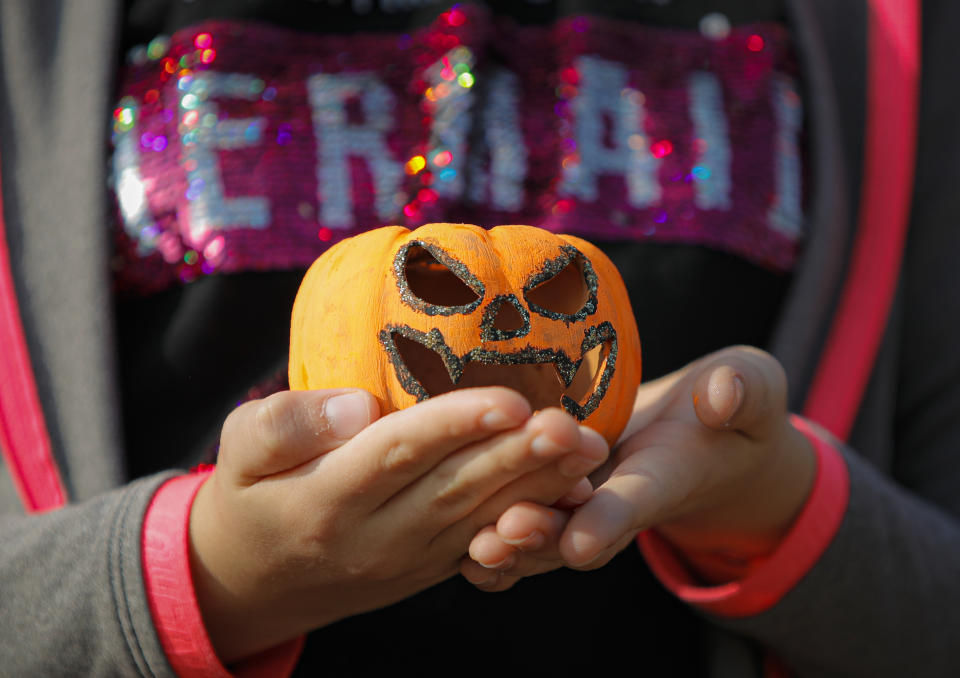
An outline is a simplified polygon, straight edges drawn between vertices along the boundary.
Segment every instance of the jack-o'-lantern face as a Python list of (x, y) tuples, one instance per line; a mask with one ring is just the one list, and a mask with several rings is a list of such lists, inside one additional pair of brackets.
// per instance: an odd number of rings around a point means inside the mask
[(489, 385), (507, 385), (525, 395), (535, 410), (557, 405), (613, 442), (627, 422), (640, 376), (640, 346), (633, 314), (620, 275), (604, 254), (585, 241), (526, 226), (502, 226), (489, 230), (462, 224), (429, 224), (411, 232), (399, 226), (370, 231), (337, 244), (315, 262), (304, 279), (294, 307), (291, 336), (290, 379), (292, 388), (362, 387), (378, 396), (383, 414), (458, 388)]

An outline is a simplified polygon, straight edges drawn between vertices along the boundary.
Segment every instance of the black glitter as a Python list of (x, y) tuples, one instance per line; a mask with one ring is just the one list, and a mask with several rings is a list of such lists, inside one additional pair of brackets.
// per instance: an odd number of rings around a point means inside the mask
[(581, 422), (596, 410), (607, 391), (610, 381), (614, 375), (617, 353), (617, 344), (616, 333), (611, 323), (606, 321), (588, 330), (581, 348), (581, 356), (585, 355), (588, 351), (602, 343), (608, 342), (609, 346), (604, 368), (596, 388), (586, 403), (582, 405), (565, 395), (561, 398), (563, 408)]
[[(457, 314), (468, 314), (475, 310), (482, 302), (485, 291), (483, 283), (473, 275), (463, 263), (457, 260), (435, 245), (421, 241), (412, 241), (401, 247), (395, 258), (393, 267), (401, 299), (405, 303), (412, 308), (429, 316), (441, 315), (446, 316)], [(446, 306), (428, 303), (414, 294), (410, 288), (406, 275), (407, 258), (412, 247), (419, 247), (424, 249), (478, 295), (477, 299), (467, 304), (455, 306)]]
[[(529, 313), (520, 303), (514, 294), (508, 295), (499, 295), (493, 299), (484, 311), (481, 323), (481, 340), (486, 341), (496, 341), (524, 337), (530, 330), (530, 318)], [(523, 320), (522, 326), (514, 330), (501, 330), (494, 327), (495, 320), (501, 307), (504, 302), (511, 304), (519, 313)]]
[(453, 383), (457, 383), (462, 376), (463, 368), (463, 363), (446, 344), (438, 328), (434, 328), (428, 333), (424, 333), (404, 325), (390, 325), (380, 331), (379, 338), (394, 366), (397, 378), (404, 390), (417, 398), (417, 403), (427, 399), (431, 396), (409, 370), (402, 358), (393, 338), (394, 333), (416, 342), (433, 351), (441, 358)]
[[(541, 270), (530, 278), (524, 288), (524, 297), (531, 310), (550, 319), (562, 321), (569, 325), (570, 323), (584, 321), (588, 315), (595, 313), (597, 308), (597, 299), (598, 279), (589, 259), (573, 246), (566, 245), (561, 248), (564, 254), (546, 262)], [(546, 309), (532, 302), (529, 298), (529, 292), (553, 278), (578, 258), (582, 261), (582, 271), (588, 292), (588, 297), (583, 307), (574, 314), (565, 314)]]
[(574, 362), (564, 351), (557, 349), (540, 349), (529, 346), (517, 352), (506, 353), (480, 348), (473, 349), (461, 357), (456, 356), (444, 340), (439, 330), (434, 327), (428, 334), (403, 325), (390, 325), (380, 331), (379, 338), (394, 366), (398, 381), (404, 390), (417, 398), (417, 403), (427, 399), (431, 396), (410, 371), (402, 359), (393, 336), (399, 335), (416, 342), (433, 351), (441, 358), (454, 385), (462, 379), (464, 367), (471, 362), (496, 365), (517, 365), (553, 363), (566, 387), (570, 386), (587, 352), (604, 342), (609, 344), (604, 369), (596, 389), (584, 406), (563, 394), (560, 406), (581, 422), (595, 411), (605, 395), (614, 373), (617, 353), (617, 339), (615, 330), (610, 322), (605, 321), (598, 326), (587, 329), (581, 347), (581, 358)]

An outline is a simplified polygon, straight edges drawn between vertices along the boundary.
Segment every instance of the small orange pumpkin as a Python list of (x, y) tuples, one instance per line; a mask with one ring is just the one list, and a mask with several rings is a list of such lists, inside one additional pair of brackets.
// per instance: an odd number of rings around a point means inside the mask
[(361, 387), (376, 395), (384, 414), (456, 388), (498, 384), (517, 389), (537, 409), (557, 405), (602, 434), (612, 445), (628, 421), (641, 373), (640, 342), (627, 293), (616, 267), (599, 249), (584, 240), (528, 226), (500, 226), (489, 230), (465, 224), (428, 224), (413, 231), (397, 226), (375, 229), (336, 244), (314, 262), (302, 282), (293, 308), (289, 370), (291, 389)]

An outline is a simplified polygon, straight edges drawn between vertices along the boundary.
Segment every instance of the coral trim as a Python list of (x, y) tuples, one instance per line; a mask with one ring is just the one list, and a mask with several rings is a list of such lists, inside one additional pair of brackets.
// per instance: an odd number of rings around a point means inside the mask
[(21, 319), (12, 275), (3, 214), (2, 190), (0, 193), (0, 443), (0, 450), (26, 512), (33, 513), (55, 509), (65, 504), (67, 495), (54, 459), (37, 390)]
[(880, 346), (896, 287), (908, 222), (914, 174), (919, 86), (920, 36), (920, 0), (870, 0), (868, 11), (868, 68), (865, 167), (859, 221), (849, 273), (823, 355), (809, 392), (804, 414), (844, 440), (848, 437)]
[(193, 586), (188, 551), (189, 514), (197, 491), (211, 474), (207, 471), (177, 477), (166, 482), (155, 494), (146, 514), (142, 535), (141, 553), (144, 570), (144, 583), (151, 612), (162, 647), (176, 674), (184, 678), (278, 678), (291, 675), (303, 648), (304, 636), (244, 659), (228, 669), (218, 659), (205, 628)]

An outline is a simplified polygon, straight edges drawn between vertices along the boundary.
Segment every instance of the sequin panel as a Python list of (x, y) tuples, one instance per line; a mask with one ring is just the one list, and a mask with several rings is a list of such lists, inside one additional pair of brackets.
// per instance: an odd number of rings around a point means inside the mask
[[(451, 109), (442, 102), (472, 88), (477, 23), (468, 11), (459, 11), (455, 22), (442, 17), (432, 26), (411, 35), (325, 37), (239, 22), (208, 22), (132, 50), (122, 77), (122, 97), (114, 110), (112, 174), (120, 227), (116, 232), (115, 276), (120, 290), (147, 293), (209, 273), (305, 267), (328, 246), (363, 229), (387, 223), (415, 223), (403, 211), (420, 196), (438, 201), (424, 192), (464, 163), (469, 99)], [(424, 93), (431, 82), (446, 88), (437, 108), (424, 110)], [(404, 163), (415, 157), (428, 158), (419, 172), (404, 172)], [(444, 194), (453, 198), (463, 191), (462, 177)]]
[[(797, 71), (784, 27), (764, 23), (733, 28), (721, 36), (681, 31), (652, 29), (593, 17), (576, 17), (559, 22), (546, 37), (537, 29), (521, 28), (495, 51), (526, 88), (520, 95), (525, 110), (538, 108), (539, 116), (523, 114), (530, 166), (550, 168), (528, 190), (540, 203), (527, 205), (519, 221), (532, 221), (551, 230), (578, 234), (593, 239), (646, 239), (662, 242), (699, 244), (730, 252), (773, 270), (791, 270), (802, 238), (802, 111), (796, 83)], [(555, 61), (546, 68), (528, 55), (535, 50), (547, 50)], [(512, 50), (508, 45), (531, 45), (529, 51)]]
[(148, 292), (211, 273), (305, 267), (332, 243), (369, 228), (397, 222), (412, 227), (430, 221), (463, 221), (482, 224), (529, 223), (594, 239), (646, 239), (714, 246), (775, 270), (790, 270), (803, 233), (802, 111), (785, 29), (769, 24), (682, 33), (587, 17), (573, 17), (545, 27), (516, 26), (467, 5), (439, 15), (434, 23), (413, 33), (319, 36), (243, 22), (208, 22), (130, 51), (113, 117), (112, 185), (117, 203), (115, 278), (123, 291)]

